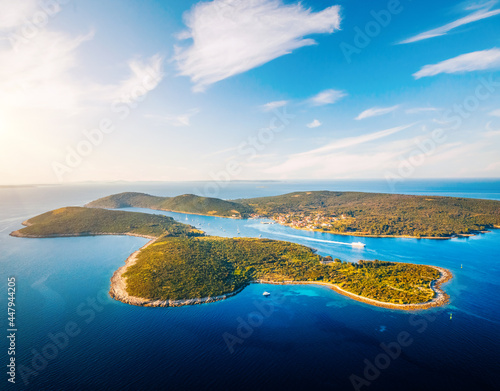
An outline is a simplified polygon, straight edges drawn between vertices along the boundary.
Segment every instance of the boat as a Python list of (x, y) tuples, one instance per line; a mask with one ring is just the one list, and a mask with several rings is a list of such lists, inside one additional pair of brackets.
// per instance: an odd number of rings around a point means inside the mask
[(359, 242), (353, 242), (352, 241), (351, 246), (356, 247), (365, 247), (366, 245), (365, 243)]
[(267, 296), (265, 297), (270, 296), (270, 293), (266, 291), (265, 291), (263, 294), (263, 296)]

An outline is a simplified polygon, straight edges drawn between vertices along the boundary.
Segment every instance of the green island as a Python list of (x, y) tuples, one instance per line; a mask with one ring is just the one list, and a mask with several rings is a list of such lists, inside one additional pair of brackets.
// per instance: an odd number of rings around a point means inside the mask
[(216, 198), (204, 197), (188, 194), (172, 197), (159, 197), (141, 193), (126, 192), (105, 197), (89, 203), (85, 206), (96, 208), (111, 208), (115, 209), (119, 208), (132, 207), (153, 209), (157, 210), (172, 211), (195, 214), (237, 218), (246, 218), (253, 212), (252, 208), (241, 204)]
[(29, 237), (42, 237), (81, 236), (112, 234), (125, 234), (150, 238), (156, 238), (160, 236), (200, 235), (204, 233), (191, 226), (177, 222), (172, 218), (166, 216), (134, 212), (114, 211), (103, 209), (93, 209), (81, 207), (64, 207), (39, 215), (28, 220), (23, 223), (26, 227), (11, 233), (12, 236)]
[(80, 207), (66, 207), (42, 214), (24, 222), (25, 228), (12, 232), (13, 236), (36, 238), (47, 237), (116, 234), (143, 236), (153, 239), (129, 257), (124, 265), (115, 272), (111, 280), (110, 295), (116, 299), (130, 304), (148, 306), (177, 306), (210, 302), (224, 299), (239, 292), (250, 283), (257, 282), (284, 284), (313, 284), (326, 285), (340, 293), (357, 300), (382, 307), (409, 310), (429, 308), (447, 303), (448, 297), (438, 286), (451, 278), (451, 273), (444, 269), (431, 266), (378, 261), (345, 262), (316, 254), (311, 248), (289, 242), (252, 238), (225, 238), (209, 236), (191, 226), (177, 222), (169, 217), (142, 213)]
[(277, 223), (301, 229), (317, 230), (331, 233), (358, 236), (383, 237), (450, 238), (455, 236), (469, 235), (500, 227), (500, 201), (437, 196), (421, 196), (375, 193), (317, 191), (288, 193), (284, 195), (226, 201), (220, 199), (186, 195), (174, 197), (156, 197), (139, 193), (124, 193), (112, 195), (92, 202), (86, 206), (106, 208), (141, 207), (177, 212), (201, 214), (238, 218), (261, 217), (273, 219)]

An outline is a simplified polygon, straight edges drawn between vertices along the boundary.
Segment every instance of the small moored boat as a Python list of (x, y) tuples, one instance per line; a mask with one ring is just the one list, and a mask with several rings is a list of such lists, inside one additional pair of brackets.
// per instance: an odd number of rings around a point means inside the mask
[(270, 296), (270, 293), (266, 291), (263, 293), (263, 296)]

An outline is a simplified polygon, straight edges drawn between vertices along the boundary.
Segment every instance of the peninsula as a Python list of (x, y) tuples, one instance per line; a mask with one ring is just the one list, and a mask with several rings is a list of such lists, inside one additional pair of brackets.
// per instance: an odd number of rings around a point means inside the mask
[(440, 289), (440, 285), (451, 277), (451, 273), (445, 269), (423, 265), (376, 261), (345, 262), (316, 254), (312, 249), (298, 244), (276, 240), (249, 238), (225, 238), (209, 236), (191, 226), (177, 222), (169, 217), (141, 213), (79, 207), (67, 207), (48, 212), (25, 221), (26, 227), (10, 233), (14, 236), (33, 238), (111, 234), (144, 236), (152, 240), (128, 258), (125, 265), (118, 269), (112, 276), (110, 294), (116, 299), (133, 305), (154, 306), (176, 306), (202, 303), (224, 299), (239, 292), (250, 283), (307, 284), (327, 285), (336, 291), (353, 299), (388, 308), (411, 310), (428, 308), (446, 303), (449, 297)]
[(149, 208), (177, 212), (238, 218), (269, 218), (278, 223), (301, 229), (317, 230), (330, 233), (356, 236), (383, 237), (445, 238), (472, 235), (486, 230), (500, 227), (500, 201), (436, 196), (421, 196), (375, 193), (316, 191), (298, 192), (268, 197), (232, 200), (228, 201), (215, 198), (200, 197), (195, 195), (185, 195), (174, 197), (157, 197), (139, 193), (124, 193), (113, 195), (91, 202), (86, 206), (101, 208), (115, 208), (130, 207)]

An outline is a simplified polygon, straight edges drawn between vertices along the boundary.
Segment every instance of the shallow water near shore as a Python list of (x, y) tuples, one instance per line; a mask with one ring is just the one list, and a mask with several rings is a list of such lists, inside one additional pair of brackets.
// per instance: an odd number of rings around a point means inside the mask
[[(15, 276), (17, 281), (16, 310), (17, 325), (16, 360), (18, 366), (32, 367), (33, 357), (52, 343), (51, 337), (62, 333), (71, 321), (81, 332), (70, 338), (38, 374), (27, 377), (29, 384), (25, 385), (18, 370), (15, 386), (8, 387), (21, 390), (152, 389), (159, 385), (171, 390), (214, 389), (273, 390), (296, 389), (353, 390), (349, 377), (353, 374), (363, 377), (367, 359), (371, 364), (383, 351), (379, 344), (396, 342), (401, 332), (408, 332), (412, 342), (372, 380), (366, 390), (408, 390), (415, 389), (492, 390), (500, 388), (496, 373), (500, 355), (498, 332), (500, 325), (500, 230), (467, 238), (437, 240), (360, 238), (297, 230), (274, 224), (262, 224), (257, 220), (237, 220), (145, 210), (150, 213), (161, 213), (198, 227), (211, 235), (259, 237), (287, 240), (313, 247), (320, 253), (350, 261), (375, 259), (435, 265), (450, 269), (455, 277), (442, 287), (452, 297), (449, 306), (416, 314), (378, 308), (351, 300), (324, 287), (252, 284), (231, 299), (208, 304), (174, 308), (146, 308), (127, 305), (106, 297), (111, 276), (131, 253), (147, 243), (148, 239), (124, 236), (103, 236), (45, 239), (24, 239), (7, 236), (10, 231), (20, 228), (20, 223), (30, 217), (61, 206), (81, 205), (101, 196), (128, 190), (146, 192), (157, 195), (176, 195), (202, 189), (205, 184), (126, 184), (0, 189), (0, 236), (2, 272), (0, 305), (6, 309), (7, 276)], [(382, 191), (383, 184), (351, 182), (338, 184), (238, 183), (224, 190), (223, 199), (285, 193), (293, 190), (314, 189)], [(486, 182), (473, 185), (411, 184), (405, 192), (500, 199), (499, 183)], [(366, 242), (366, 248), (353, 248), (348, 244), (354, 241)], [(0, 348), (6, 352), (7, 346), (4, 336)], [(264, 291), (272, 292), (269, 298), (261, 296)]]

